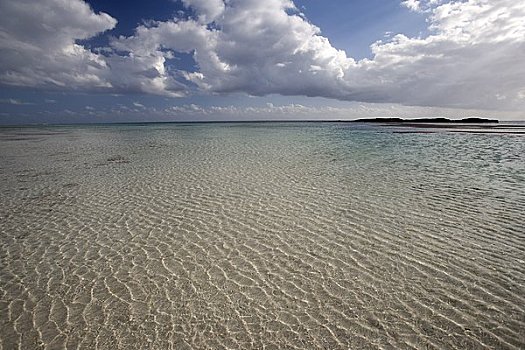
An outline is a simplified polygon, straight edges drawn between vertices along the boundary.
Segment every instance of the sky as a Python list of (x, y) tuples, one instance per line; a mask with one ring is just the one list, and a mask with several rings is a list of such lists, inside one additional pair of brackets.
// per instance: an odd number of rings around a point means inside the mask
[(505, 120), (525, 120), (525, 2), (511, 0), (182, 0), (0, 0), (0, 124), (210, 120), (347, 119), (379, 117), (487, 117)]

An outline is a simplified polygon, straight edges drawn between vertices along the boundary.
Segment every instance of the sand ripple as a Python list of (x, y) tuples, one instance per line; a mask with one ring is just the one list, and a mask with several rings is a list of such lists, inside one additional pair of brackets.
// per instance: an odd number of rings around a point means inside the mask
[(523, 135), (400, 134), (333, 124), (290, 124), (247, 124), (171, 125), (0, 129), (0, 349), (252, 349), (520, 349), (525, 347), (525, 145)]

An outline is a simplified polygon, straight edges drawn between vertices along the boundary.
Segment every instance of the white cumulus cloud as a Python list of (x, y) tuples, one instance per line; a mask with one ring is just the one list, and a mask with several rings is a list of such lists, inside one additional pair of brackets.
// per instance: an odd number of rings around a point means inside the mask
[(192, 52), (199, 68), (198, 72), (181, 72), (182, 76), (195, 84), (202, 90), (214, 93), (242, 92), (254, 95), (272, 94), (317, 96), (368, 102), (390, 102), (417, 105), (488, 108), (519, 108), (524, 105), (519, 93), (524, 90), (525, 74), (525, 3), (508, 0), (491, 1), (487, 0), (452, 1), (444, 3), (436, 0), (403, 2), (408, 7), (427, 10), (431, 34), (423, 38), (412, 38), (399, 34), (385, 42), (379, 41), (371, 45), (374, 58), (356, 61), (341, 50), (335, 49), (318, 28), (297, 12), (291, 0), (229, 0), (213, 28), (194, 20), (161, 22), (147, 28), (142, 26), (131, 38), (121, 38), (114, 43), (116, 48), (125, 45), (135, 55), (162, 55), (161, 48), (184, 52)]
[[(83, 89), (99, 89), (117, 92), (131, 91), (172, 96), (182, 96), (193, 92), (219, 94), (239, 92), (259, 96), (271, 94), (317, 96), (352, 101), (398, 103), (408, 105), (519, 110), (525, 108), (525, 2), (512, 0), (407, 0), (400, 2), (403, 6), (428, 16), (430, 34), (425, 37), (409, 37), (395, 33), (371, 45), (372, 58), (356, 61), (344, 51), (334, 47), (317, 26), (308, 21), (291, 0), (182, 0), (185, 6), (193, 10), (195, 17), (153, 22), (138, 27), (132, 36), (115, 38), (104, 54), (91, 51), (79, 44), (77, 40), (90, 38), (114, 27), (117, 21), (105, 13), (95, 13), (81, 0), (0, 0), (0, 83), (5, 85), (42, 86)], [(177, 52), (192, 54), (197, 66), (197, 71), (176, 70), (167, 63)]]
[(38, 86), (49, 85), (72, 88), (88, 86), (97, 87), (103, 87), (109, 85), (104, 76), (108, 68), (104, 59), (81, 46), (76, 43), (77, 40), (87, 39), (112, 28), (116, 25), (117, 21), (106, 13), (95, 14), (85, 2), (78, 0), (43, 0), (39, 1), (27, 0), (20, 0), (14, 1), (0, 0), (0, 82), (7, 85)]
[(127, 91), (180, 96), (185, 88), (165, 71), (165, 58), (148, 55), (137, 56), (95, 53), (77, 42), (80, 40), (89, 39), (115, 27), (117, 20), (105, 13), (94, 13), (87, 3), (81, 0), (0, 0), (0, 84), (7, 85), (72, 90), (93, 90), (127, 92)]
[(417, 12), (421, 11), (421, 5), (419, 0), (406, 0), (401, 2), (401, 4), (411, 10)]
[(181, 0), (186, 7), (190, 7), (195, 10), (196, 13), (200, 22), (205, 23), (209, 23), (213, 21), (219, 17), (223, 12), (225, 8), (225, 3), (221, 0)]

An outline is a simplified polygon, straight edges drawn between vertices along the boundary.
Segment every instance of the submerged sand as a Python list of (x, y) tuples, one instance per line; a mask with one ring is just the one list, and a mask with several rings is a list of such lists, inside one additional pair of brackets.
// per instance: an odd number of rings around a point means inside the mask
[(324, 124), (231, 124), (65, 127), (0, 129), (0, 341), (2, 349), (222, 349), (516, 349), (525, 348), (525, 143), (521, 136), (457, 134), (396, 134), (377, 127)]

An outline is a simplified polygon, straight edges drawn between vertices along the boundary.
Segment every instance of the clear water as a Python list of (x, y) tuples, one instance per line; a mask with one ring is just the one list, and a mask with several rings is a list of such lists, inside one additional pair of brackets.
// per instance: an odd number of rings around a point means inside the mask
[(524, 135), (448, 133), (417, 134), (395, 133), (388, 128), (331, 123), (258, 123), (252, 124), (173, 124), (7, 128), (0, 129), (0, 344), (2, 349), (222, 349), (274, 348), (318, 349), (517, 349), (525, 347), (525, 140)]

